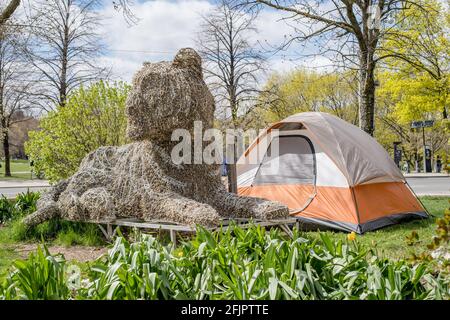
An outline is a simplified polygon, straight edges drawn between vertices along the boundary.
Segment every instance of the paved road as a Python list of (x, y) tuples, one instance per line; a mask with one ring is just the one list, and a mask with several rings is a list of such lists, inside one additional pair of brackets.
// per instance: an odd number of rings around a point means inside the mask
[(48, 182), (44, 180), (27, 180), (10, 179), (6, 180), (0, 180), (0, 194), (5, 196), (8, 198), (14, 198), (17, 194), (25, 192), (28, 190), (33, 191), (42, 191), (48, 188), (49, 186)]
[(408, 183), (417, 195), (439, 195), (450, 196), (450, 177), (408, 177), (407, 179)]
[[(407, 180), (409, 184), (416, 194), (420, 196), (427, 195), (446, 196), (450, 196), (450, 177), (445, 177), (408, 177)], [(47, 189), (49, 184), (45, 181), (36, 180), (28, 181), (23, 181), (16, 180), (12, 181), (0, 181), (0, 194), (2, 194), (9, 198), (13, 198), (19, 193), (26, 192), (28, 188), (31, 191), (38, 191)]]
[(8, 198), (13, 198), (18, 194), (27, 192), (27, 190), (34, 191), (42, 191), (49, 187), (14, 187), (8, 188), (10, 187), (6, 188), (0, 188), (0, 193)]

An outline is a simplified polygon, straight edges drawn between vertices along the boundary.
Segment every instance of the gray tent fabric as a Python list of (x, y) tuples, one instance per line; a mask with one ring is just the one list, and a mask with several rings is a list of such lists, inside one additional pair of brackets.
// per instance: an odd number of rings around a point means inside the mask
[(291, 116), (281, 121), (281, 123), (301, 123), (307, 128), (313, 137), (313, 142), (319, 144), (346, 177), (350, 186), (358, 185), (370, 182), (388, 182), (405, 181), (401, 172), (396, 166), (384, 148), (372, 137), (357, 127), (335, 116), (321, 112), (306, 112)]
[(327, 220), (311, 218), (301, 217), (296, 217), (297, 220), (301, 225), (304, 224), (304, 228), (311, 230), (326, 228), (335, 229), (348, 232), (354, 232), (358, 234), (364, 234), (365, 232), (372, 231), (388, 226), (397, 224), (401, 222), (416, 219), (426, 219), (430, 216), (425, 212), (413, 212), (407, 213), (395, 214), (359, 224), (355, 224), (331, 220)]
[(253, 185), (282, 184), (314, 184), (315, 172), (315, 162), (313, 150), (311, 145), (308, 141), (306, 137), (300, 136), (277, 136), (272, 141), (260, 166), (253, 182)]

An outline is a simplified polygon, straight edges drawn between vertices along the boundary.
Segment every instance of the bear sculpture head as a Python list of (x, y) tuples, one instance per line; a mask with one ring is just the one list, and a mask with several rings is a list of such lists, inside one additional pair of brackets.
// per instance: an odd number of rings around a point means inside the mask
[(151, 140), (160, 141), (170, 141), (173, 130), (180, 128), (192, 131), (195, 121), (202, 121), (203, 128), (209, 128), (213, 126), (214, 106), (214, 99), (204, 81), (202, 75), (201, 58), (194, 49), (184, 48), (179, 51), (172, 62), (144, 63), (143, 67), (136, 73), (133, 79), (132, 88), (126, 103), (126, 114), (128, 119), (127, 136), (133, 141)]

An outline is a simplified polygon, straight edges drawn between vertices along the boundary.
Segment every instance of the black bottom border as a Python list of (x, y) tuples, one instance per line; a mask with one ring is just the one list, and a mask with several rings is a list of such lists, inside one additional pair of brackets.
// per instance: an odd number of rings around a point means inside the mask
[[(2, 315), (2, 319), (15, 319), (26, 314), (39, 315), (45, 318), (55, 318), (62, 319), (68, 317), (83, 320), (92, 318), (101, 319), (159, 319), (166, 320), (173, 319), (177, 320), (190, 319), (264, 319), (268, 320), (277, 319), (287, 319), (286, 316), (291, 316), (296, 319), (304, 318), (308, 315), (318, 316), (322, 318), (328, 316), (332, 319), (341, 318), (349, 318), (349, 314), (357, 315), (360, 308), (364, 317), (370, 309), (370, 316), (380, 316), (383, 320), (387, 314), (396, 314), (401, 311), (402, 318), (417, 315), (426, 308), (433, 307), (433, 314), (438, 314), (440, 307), (444, 313), (450, 305), (447, 301), (381, 301), (377, 300), (367, 301), (225, 301), (220, 301), (0, 301), (0, 308)], [(6, 317), (9, 313), (12, 317)]]

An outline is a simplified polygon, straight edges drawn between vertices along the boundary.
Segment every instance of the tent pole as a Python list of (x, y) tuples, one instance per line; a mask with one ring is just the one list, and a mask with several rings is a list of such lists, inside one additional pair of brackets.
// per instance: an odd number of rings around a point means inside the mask
[(411, 187), (407, 181), (405, 177), (405, 182), (404, 182), (412, 193), (413, 193), (415, 197), (420, 203), (422, 207), (429, 216), (434, 217), (436, 216), (433, 215), (428, 211), (423, 203)]
[(350, 186), (350, 188), (352, 196), (355, 206), (357, 216), (358, 224), (358, 229), (361, 228), (360, 215), (358, 204), (357, 202), (355, 193), (354, 188), (353, 186)]

